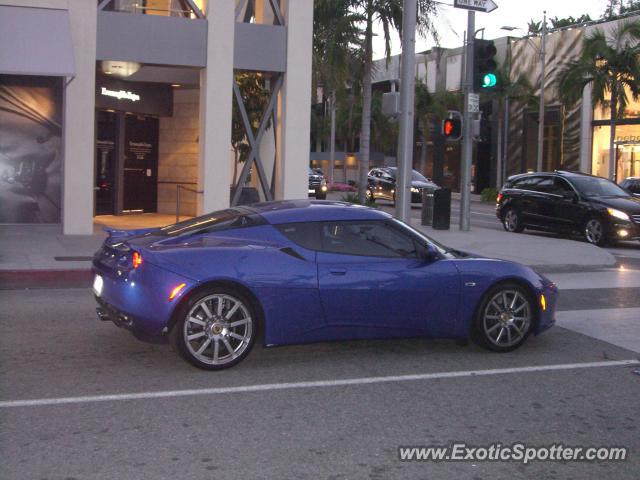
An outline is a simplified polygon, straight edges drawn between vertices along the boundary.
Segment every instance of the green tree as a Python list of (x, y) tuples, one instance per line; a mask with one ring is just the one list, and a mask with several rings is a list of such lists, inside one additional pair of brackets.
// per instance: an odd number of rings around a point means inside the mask
[[(402, 0), (351, 0), (351, 11), (364, 16), (364, 46), (362, 96), (362, 120), (360, 136), (360, 148), (358, 194), (360, 201), (365, 201), (370, 155), (372, 113), (372, 97), (373, 51), (372, 44), (374, 24), (380, 23), (383, 31), (386, 56), (389, 60), (391, 53), (391, 34), (392, 30), (400, 33), (402, 25)], [(417, 32), (423, 36), (428, 32), (433, 32), (431, 18), (436, 12), (434, 0), (417, 0)]]
[[(260, 122), (269, 102), (270, 94), (269, 90), (265, 88), (263, 74), (251, 72), (241, 72), (236, 74), (235, 79), (238, 85), (247, 115), (255, 136), (259, 127)], [(233, 178), (233, 183), (237, 182), (238, 167), (239, 163), (245, 162), (251, 150), (244, 124), (237, 101), (234, 94), (233, 102), (232, 119), (232, 130), (231, 145), (235, 155)]]
[[(315, 130), (317, 134), (324, 134), (322, 138), (327, 138), (326, 132), (335, 133), (331, 128), (331, 119), (335, 119), (338, 106), (337, 96), (344, 97), (342, 93), (353, 83), (353, 79), (351, 66), (353, 57), (357, 57), (360, 49), (362, 32), (360, 26), (363, 20), (361, 15), (351, 9), (351, 0), (316, 0), (314, 6), (313, 72), (314, 86), (314, 96), (318, 90), (318, 86), (322, 87), (323, 96), (328, 97), (330, 118), (315, 118), (315, 123), (319, 128)], [(334, 158), (331, 158), (328, 175), (330, 184), (334, 183)], [(335, 152), (336, 139), (334, 135), (329, 135), (330, 151)], [(319, 103), (317, 98), (314, 103)]]
[(578, 59), (567, 64), (559, 74), (559, 91), (564, 104), (573, 105), (582, 98), (584, 86), (592, 85), (592, 95), (594, 104), (610, 107), (611, 113), (610, 128), (609, 177), (612, 181), (615, 177), (615, 142), (617, 121), (623, 117), (629, 101), (627, 90), (636, 101), (640, 93), (640, 22), (621, 22), (609, 37), (600, 29), (595, 30), (592, 34), (584, 38), (582, 55)]

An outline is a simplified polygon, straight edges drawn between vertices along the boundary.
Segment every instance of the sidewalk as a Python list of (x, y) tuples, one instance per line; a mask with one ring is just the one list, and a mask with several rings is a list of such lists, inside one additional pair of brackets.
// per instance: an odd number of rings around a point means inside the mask
[(616, 261), (615, 257), (605, 250), (584, 242), (536, 232), (527, 231), (521, 235), (499, 230), (474, 227), (468, 232), (460, 231), (457, 226), (452, 226), (451, 230), (435, 230), (430, 227), (422, 226), (419, 221), (413, 220), (412, 225), (433, 239), (447, 246), (483, 256), (513, 261), (531, 266), (542, 267), (556, 266), (569, 267), (605, 267), (615, 265)]

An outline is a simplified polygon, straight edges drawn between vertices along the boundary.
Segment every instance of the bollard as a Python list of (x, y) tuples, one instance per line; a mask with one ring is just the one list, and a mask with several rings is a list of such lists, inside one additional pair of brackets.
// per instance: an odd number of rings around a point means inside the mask
[(433, 221), (433, 203), (434, 195), (433, 191), (424, 189), (422, 195), (422, 200), (421, 223), (424, 226), (428, 226), (432, 225)]

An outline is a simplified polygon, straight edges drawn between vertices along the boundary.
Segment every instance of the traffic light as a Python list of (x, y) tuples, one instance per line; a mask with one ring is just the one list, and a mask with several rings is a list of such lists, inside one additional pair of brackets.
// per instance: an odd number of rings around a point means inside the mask
[(496, 56), (497, 50), (493, 41), (480, 39), (474, 39), (474, 91), (488, 90), (495, 88), (497, 84), (497, 78), (496, 74), (497, 64), (494, 57)]
[(459, 140), (462, 136), (462, 115), (458, 112), (453, 111), (449, 111), (446, 118), (442, 121), (442, 128), (441, 132), (447, 141), (455, 141)]

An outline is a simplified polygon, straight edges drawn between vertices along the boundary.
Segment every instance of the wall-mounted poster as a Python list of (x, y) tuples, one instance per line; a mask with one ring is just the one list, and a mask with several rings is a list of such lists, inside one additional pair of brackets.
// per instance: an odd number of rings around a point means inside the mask
[(62, 83), (61, 78), (7, 75), (0, 75), (0, 223), (60, 223), (61, 217), (62, 145)]

